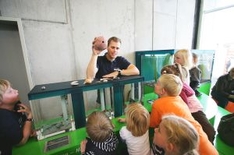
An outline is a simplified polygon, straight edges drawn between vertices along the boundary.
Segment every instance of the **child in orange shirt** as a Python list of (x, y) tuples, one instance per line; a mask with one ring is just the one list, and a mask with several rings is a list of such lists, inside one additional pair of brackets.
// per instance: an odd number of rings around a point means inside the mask
[[(204, 132), (207, 134), (208, 138), (212, 144), (214, 144), (213, 143), (215, 136), (216, 133), (214, 128), (211, 124), (207, 118), (205, 113), (203, 111), (203, 106), (195, 95), (195, 93), (191, 87), (187, 84), (183, 82), (183, 87), (181, 92), (180, 95), (179, 95), (188, 106), (191, 113), (195, 120), (199, 122), (202, 127)], [(168, 65), (164, 66), (161, 70), (161, 74), (173, 74), (177, 76), (182, 80), (183, 75), (184, 77), (182, 70), (183, 70), (182, 66), (178, 64), (173, 64), (175, 65)]]
[(154, 128), (159, 126), (161, 120), (164, 115), (173, 114), (181, 117), (189, 121), (196, 129), (199, 134), (199, 149), (198, 151), (200, 155), (218, 155), (218, 152), (209, 140), (206, 134), (202, 129), (201, 125), (194, 119), (189, 110), (187, 105), (183, 101), (179, 95), (182, 89), (183, 85), (182, 81), (181, 80), (178, 76), (171, 74), (162, 74), (155, 85), (155, 90), (154, 88), (155, 93), (159, 96), (159, 99), (155, 100), (152, 106), (152, 109), (150, 119), (150, 127)]

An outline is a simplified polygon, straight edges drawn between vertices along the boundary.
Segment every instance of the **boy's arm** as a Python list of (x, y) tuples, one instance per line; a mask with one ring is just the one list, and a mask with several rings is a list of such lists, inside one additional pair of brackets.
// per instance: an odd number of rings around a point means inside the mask
[(87, 139), (83, 140), (80, 144), (80, 149), (81, 155), (84, 155), (85, 153), (87, 141)]
[(16, 112), (25, 113), (27, 116), (27, 118), (24, 124), (23, 129), (23, 137), (19, 144), (17, 145), (22, 145), (26, 143), (27, 142), (29, 137), (31, 136), (32, 132), (32, 124), (33, 118), (32, 113), (30, 109), (30, 108), (23, 104), (19, 104), (18, 106), (20, 106), (19, 110)]

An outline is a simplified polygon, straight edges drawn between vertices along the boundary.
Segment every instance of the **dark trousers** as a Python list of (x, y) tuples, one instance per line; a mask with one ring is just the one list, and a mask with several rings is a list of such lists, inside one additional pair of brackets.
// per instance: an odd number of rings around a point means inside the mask
[(228, 98), (223, 96), (218, 93), (217, 93), (214, 91), (212, 91), (211, 94), (212, 98), (215, 99), (218, 105), (219, 106), (223, 108), (225, 108), (229, 101)]
[(199, 112), (192, 113), (192, 115), (197, 122), (199, 122), (202, 127), (203, 131), (207, 134), (209, 140), (213, 145), (213, 143), (215, 136), (216, 133), (214, 128), (209, 121), (206, 116), (204, 112), (202, 111), (197, 111)]

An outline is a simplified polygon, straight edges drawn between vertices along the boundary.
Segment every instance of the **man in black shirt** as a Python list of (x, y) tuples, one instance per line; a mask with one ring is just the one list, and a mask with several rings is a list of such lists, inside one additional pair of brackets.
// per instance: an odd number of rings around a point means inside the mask
[(213, 98), (214, 99), (215, 99), (217, 103), (220, 107), (225, 108), (229, 101), (234, 102), (234, 66), (228, 73), (228, 74), (223, 75), (219, 77), (216, 83), (212, 89), (211, 94)]

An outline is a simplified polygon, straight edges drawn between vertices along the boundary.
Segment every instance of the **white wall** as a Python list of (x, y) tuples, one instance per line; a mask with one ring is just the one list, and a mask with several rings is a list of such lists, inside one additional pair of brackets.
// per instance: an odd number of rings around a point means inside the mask
[(142, 50), (184, 48), (191, 48), (195, 0), (116, 0), (39, 0), (0, 0), (0, 7), (1, 15), (5, 17), (11, 17), (22, 18), (27, 51), (32, 79), (34, 85), (56, 82), (66, 81), (85, 78), (85, 72), (87, 64), (91, 55), (91, 44), (94, 37), (99, 35), (103, 35), (107, 38), (114, 36), (122, 38), (122, 48), (120, 54), (126, 57), (133, 63), (135, 63), (134, 56), (134, 51)]

